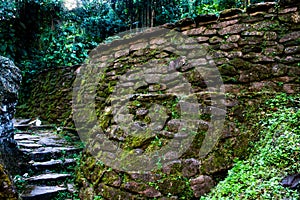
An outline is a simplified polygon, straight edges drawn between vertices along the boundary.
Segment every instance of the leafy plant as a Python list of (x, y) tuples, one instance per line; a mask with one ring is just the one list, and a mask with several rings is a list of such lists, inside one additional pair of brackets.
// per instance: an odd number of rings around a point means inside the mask
[(79, 195), (77, 193), (63, 192), (59, 192), (54, 199), (55, 200), (62, 200), (69, 199), (76, 200), (80, 200)]
[(9, 58), (12, 59), (14, 58), (16, 51), (15, 42), (16, 44), (17, 40), (15, 37), (15, 33), (16, 31), (14, 27), (15, 20), (16, 16), (17, 18), (16, 5), (14, 1), (1, 1), (0, 4), (0, 14), (1, 12), (0, 21), (1, 32), (0, 35), (0, 54)]
[(224, 181), (220, 182), (214, 190), (208, 195), (200, 199), (288, 199), (299, 199), (300, 197), (299, 193), (295, 190), (283, 187), (280, 183), (283, 178), (287, 175), (299, 172), (300, 164), (299, 156), (298, 155), (300, 151), (300, 100), (300, 95), (290, 96), (284, 93), (282, 93), (275, 98), (267, 101), (266, 104), (270, 109), (265, 115), (266, 117), (259, 124), (264, 127), (261, 133), (261, 140), (256, 143), (249, 158), (243, 161), (236, 161), (235, 166), (229, 171), (227, 176)]
[(60, 27), (55, 31), (49, 31), (45, 33), (41, 39), (41, 44), (44, 48), (43, 52), (45, 52), (45, 56), (40, 60), (44, 63), (47, 63), (47, 67), (64, 66), (70, 66), (76, 64), (81, 64), (88, 57), (87, 52), (90, 47), (95, 47), (97, 43), (92, 43), (84, 42), (82, 37), (83, 33), (72, 24), (67, 22), (64, 26)]
[(20, 175), (16, 175), (13, 180), (15, 187), (20, 191), (24, 190), (24, 189), (27, 184), (27, 183), (24, 178), (24, 177)]
[(202, 4), (198, 6), (197, 5), (196, 11), (198, 12), (194, 13), (197, 15), (202, 14), (214, 14), (219, 15), (219, 5), (218, 1), (212, 1), (212, 3), (210, 4)]

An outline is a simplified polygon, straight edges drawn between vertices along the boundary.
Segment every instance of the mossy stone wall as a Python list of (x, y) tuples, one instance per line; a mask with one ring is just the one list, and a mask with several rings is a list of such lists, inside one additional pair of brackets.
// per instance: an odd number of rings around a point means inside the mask
[(71, 126), (73, 125), (71, 113), (72, 97), (72, 86), (73, 82), (76, 77), (75, 70), (80, 66), (73, 66), (69, 67), (60, 67), (53, 69), (44, 70), (35, 77), (26, 77), (31, 80), (28, 84), (25, 79), (22, 87), (20, 93), (20, 102), (17, 109), (16, 117), (29, 117), (27, 118), (39, 117), (42, 121), (59, 125)]
[[(187, 36), (195, 39), (211, 55), (200, 62), (207, 62), (212, 58), (221, 74), (226, 92), (226, 100), (224, 104), (227, 109), (225, 126), (221, 136), (213, 151), (203, 158), (199, 158), (199, 150), (204, 138), (203, 134), (207, 128), (205, 124), (199, 128), (192, 144), (181, 157), (172, 161), (156, 170), (144, 174), (128, 173), (112, 169), (94, 158), (88, 150), (83, 153), (80, 167), (77, 174), (77, 181), (81, 188), (81, 198), (86, 199), (92, 199), (96, 196), (102, 196), (106, 199), (144, 199), (148, 198), (173, 199), (198, 197), (209, 191), (213, 186), (232, 165), (234, 159), (247, 157), (247, 150), (255, 139), (260, 128), (258, 122), (264, 115), (264, 101), (279, 92), (294, 93), (300, 92), (300, 30), (299, 1), (294, 1), (284, 4), (267, 3), (251, 5), (245, 12), (238, 9), (224, 10), (219, 17), (212, 15), (199, 16), (194, 19), (186, 19), (173, 24), (167, 24), (163, 27), (175, 30)], [(199, 104), (204, 110), (200, 120), (209, 122), (208, 116), (214, 108), (212, 104), (207, 103), (210, 99), (203, 93), (206, 89), (204, 80), (194, 69), (200, 60), (188, 67), (181, 63), (181, 58), (168, 51), (158, 51), (154, 48), (147, 48), (149, 40), (141, 40), (134, 42), (130, 48), (117, 50), (112, 54), (104, 55), (103, 50), (115, 46), (129, 37), (125, 36), (122, 40), (114, 41), (110, 44), (101, 46), (91, 52), (91, 57), (100, 61), (106, 61), (108, 57), (112, 60), (100, 81), (96, 97), (96, 112), (100, 128), (115, 142), (123, 148), (131, 149), (137, 152), (146, 151), (155, 151), (171, 137), (175, 136), (180, 124), (176, 118), (178, 111), (174, 105), (176, 101), (173, 96), (165, 95), (159, 97), (155, 95), (139, 98), (137, 94), (129, 104), (130, 112), (135, 118), (149, 125), (147, 117), (143, 115), (151, 109), (148, 105), (155, 103), (161, 103), (166, 107), (167, 121), (158, 132), (156, 137), (145, 140), (138, 138), (133, 138), (120, 131), (113, 117), (111, 107), (112, 101), (111, 97), (121, 76), (148, 63), (154, 63), (159, 67), (171, 67), (176, 63), (180, 73), (189, 81)], [(36, 85), (32, 84), (32, 98), (27, 101), (35, 103), (26, 105), (33, 113), (53, 122), (71, 121), (72, 85), (74, 79), (76, 66), (68, 72), (50, 71), (39, 76)], [(136, 93), (149, 93), (149, 90), (164, 94), (165, 87), (149, 84), (148, 89), (142, 88)], [(97, 142), (102, 143), (100, 130), (93, 129), (90, 133), (93, 138), (100, 138), (91, 142), (87, 145), (97, 147)], [(160, 39), (156, 39), (153, 43), (159, 45), (164, 42)], [(114, 149), (107, 148), (107, 152), (114, 156)], [(76, 70), (84, 70), (85, 64)], [(149, 72), (155, 77), (156, 72)], [(129, 82), (124, 85), (133, 85)], [(138, 38), (139, 34), (132, 37)], [(170, 152), (171, 157), (175, 152)]]

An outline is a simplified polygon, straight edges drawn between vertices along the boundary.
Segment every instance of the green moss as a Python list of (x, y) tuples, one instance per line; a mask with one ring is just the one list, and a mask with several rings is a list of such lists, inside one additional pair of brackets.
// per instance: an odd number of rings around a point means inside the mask
[(153, 140), (151, 142), (147, 147), (145, 151), (146, 153), (148, 152), (152, 152), (162, 149), (160, 148), (164, 146), (167, 145), (168, 141), (167, 139), (160, 138), (156, 136), (155, 136)]
[(158, 182), (154, 183), (149, 183), (155, 186), (163, 194), (167, 196), (172, 196), (174, 195), (179, 197), (180, 200), (181, 198), (188, 199), (192, 199), (193, 195), (193, 192), (190, 186), (189, 179), (185, 178), (180, 175), (176, 175), (173, 174), (166, 176), (159, 180)]
[(105, 130), (108, 128), (111, 122), (113, 116), (112, 115), (112, 111), (106, 112), (102, 113), (104, 112), (99, 112), (99, 110), (97, 110), (98, 114), (97, 112), (97, 116), (101, 116), (98, 119), (100, 123), (99, 124), (102, 129)]
[[(1, 184), (0, 189), (0, 199), (11, 200), (18, 200), (17, 195), (14, 190), (14, 187), (9, 175), (2, 164), (0, 164), (0, 180)], [(21, 187), (22, 187), (22, 182), (18, 182), (18, 186)]]
[(142, 134), (131, 135), (125, 138), (125, 144), (124, 148), (128, 149), (139, 148), (143, 147), (144, 146), (149, 146), (147, 145), (151, 142), (150, 141), (154, 136), (151, 135), (151, 133), (146, 133), (142, 135)]
[(241, 69), (246, 70), (251, 69), (252, 65), (253, 64), (240, 58), (235, 58), (230, 61), (230, 65), (234, 66), (237, 69)]
[[(299, 199), (300, 197), (298, 192), (284, 187), (280, 184), (281, 180), (288, 174), (298, 173), (300, 167), (299, 163), (300, 163), (298, 154), (300, 150), (299, 145), (297, 146), (300, 142), (300, 111), (298, 102), (300, 98), (299, 94), (293, 97), (282, 94), (273, 99), (268, 101), (264, 104), (270, 108), (265, 114), (265, 118), (261, 120), (260, 125), (264, 127), (260, 134), (261, 138), (254, 146), (248, 159), (243, 161), (236, 161), (235, 166), (227, 173), (229, 174), (224, 181), (220, 182), (214, 190), (208, 195), (201, 199), (234, 199), (238, 198), (249, 199)], [(274, 106), (276, 106), (276, 110), (274, 113)]]
[(162, 105), (166, 108), (168, 109), (166, 111), (169, 116), (173, 119), (179, 119), (181, 115), (181, 107), (180, 109), (179, 99), (176, 97), (175, 97), (171, 99), (168, 99), (162, 102)]

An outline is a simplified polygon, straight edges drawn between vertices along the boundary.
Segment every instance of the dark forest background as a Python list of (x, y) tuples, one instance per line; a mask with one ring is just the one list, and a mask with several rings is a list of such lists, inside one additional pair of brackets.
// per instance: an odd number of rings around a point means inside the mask
[[(60, 66), (69, 66), (77, 64), (81, 64), (88, 55), (88, 51), (94, 48), (100, 43), (104, 41), (110, 41), (110, 37), (120, 32), (136, 28), (157, 26), (165, 23), (174, 22), (180, 19), (188, 17), (193, 17), (203, 14), (217, 14), (222, 10), (235, 7), (245, 9), (250, 3), (264, 2), (260, 0), (150, 0), (76, 0), (77, 7), (71, 10), (65, 7), (64, 1), (60, 0), (10, 0), (8, 1), (0, 1), (0, 55), (8, 57), (13, 60), (18, 67), (22, 70), (24, 76), (32, 75), (44, 69)], [(30, 81), (29, 77), (26, 81)]]

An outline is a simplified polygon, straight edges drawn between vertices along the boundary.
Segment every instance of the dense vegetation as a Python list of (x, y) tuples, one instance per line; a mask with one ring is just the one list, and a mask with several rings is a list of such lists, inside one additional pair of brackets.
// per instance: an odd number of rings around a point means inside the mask
[[(22, 71), (26, 78), (24, 80), (30, 83), (30, 76), (42, 70), (59, 66), (69, 66), (82, 63), (87, 56), (89, 51), (102, 42), (106, 41), (116, 33), (135, 28), (154, 26), (170, 22), (174, 22), (185, 17), (194, 17), (201, 14), (218, 14), (221, 10), (233, 7), (244, 8), (250, 3), (262, 2), (258, 0), (249, 1), (245, 0), (123, 0), (82, 0), (79, 8), (69, 10), (65, 7), (62, 0), (19, 0), (11, 1), (1, 0), (0, 5), (1, 16), (0, 21), (0, 55), (11, 58)], [(243, 161), (236, 161), (235, 165), (229, 172), (225, 180), (220, 182), (212, 192), (202, 199), (300, 199), (299, 192), (282, 186), (281, 181), (285, 176), (299, 172), (300, 164), (299, 160), (300, 142), (300, 112), (299, 108), (300, 96), (289, 96), (282, 94), (265, 103), (270, 109), (261, 113), (265, 118), (254, 126), (259, 126), (263, 129), (260, 134), (261, 140), (252, 144), (254, 147), (248, 159)]]
[(255, 125), (263, 128), (260, 134), (260, 141), (254, 143), (254, 147), (248, 159), (244, 161), (236, 161), (235, 166), (230, 170), (225, 180), (220, 182), (210, 195), (201, 199), (300, 199), (299, 191), (284, 187), (280, 184), (285, 176), (299, 173), (300, 163), (299, 155), (300, 147), (300, 111), (299, 107), (300, 103), (300, 95), (290, 96), (283, 93), (275, 98), (267, 101), (265, 105), (269, 108), (267, 112), (262, 111), (262, 115), (266, 117)]
[[(64, 5), (63, 0), (18, 0), (8, 1), (2, 0), (0, 3), (0, 10), (1, 14), (0, 23), (1, 32), (0, 35), (0, 54), (14, 60), (17, 66), (21, 68), (24, 74), (31, 73), (31, 74), (46, 68), (61, 66), (68, 66), (82, 63), (87, 56), (89, 51), (107, 38), (121, 31), (128, 30), (133, 28), (155, 26), (169, 22), (173, 22), (182, 18), (189, 17), (193, 17), (197, 15), (210, 13), (217, 14), (221, 10), (228, 8), (235, 7), (243, 8), (251, 1), (245, 0), (161, 0), (111, 0), (107, 1), (97, 0), (86, 0), (76, 1), (81, 5), (69, 11)], [(255, 3), (262, 0), (252, 0), (251, 3)]]

